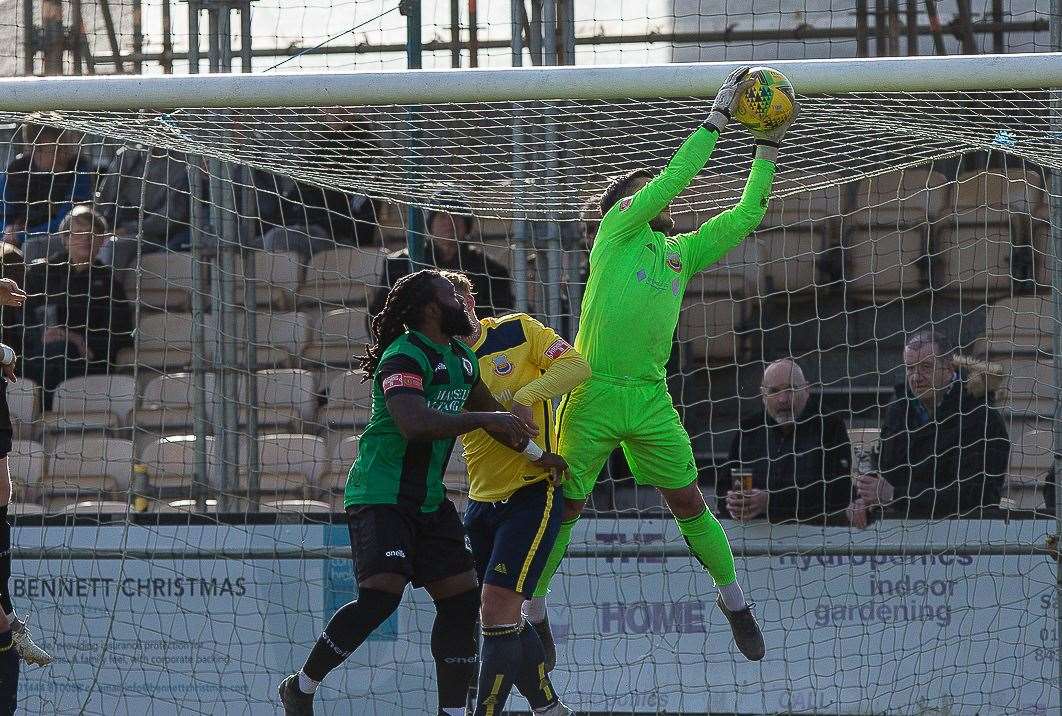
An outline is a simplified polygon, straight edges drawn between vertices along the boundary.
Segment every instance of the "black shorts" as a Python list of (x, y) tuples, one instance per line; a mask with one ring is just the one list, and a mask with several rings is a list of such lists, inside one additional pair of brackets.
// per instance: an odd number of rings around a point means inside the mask
[(4, 430), (0, 427), (0, 459), (7, 457), (12, 449), (12, 430)]
[(490, 584), (530, 596), (534, 591), (560, 527), (563, 513), (563, 497), (552, 484), (545, 480), (533, 485), (519, 489), (505, 502), (481, 502), (469, 500), (464, 519), (480, 583)]
[(396, 573), (406, 576), (415, 588), (472, 570), (473, 564), (463, 528), (455, 508), (450, 500), (444, 500), (435, 512), (425, 513), (413, 508), (395, 505), (354, 505), (346, 508), (356, 577), (358, 581), (382, 573)]

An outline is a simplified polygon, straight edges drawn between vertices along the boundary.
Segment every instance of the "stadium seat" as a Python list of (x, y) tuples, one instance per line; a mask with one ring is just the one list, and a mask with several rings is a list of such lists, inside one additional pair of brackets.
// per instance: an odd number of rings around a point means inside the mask
[(160, 513), (205, 513), (210, 514), (217, 513), (217, 509), (218, 500), (214, 499), (199, 500), (193, 499), (182, 499), (165, 502), (156, 502), (154, 511)]
[(941, 214), (949, 196), (949, 184), (944, 175), (925, 167), (913, 167), (868, 178), (859, 182), (854, 189), (854, 195), (846, 223), (855, 226), (915, 227), (934, 222)]
[(1024, 226), (1030, 215), (1044, 203), (1044, 195), (1041, 177), (1035, 172), (1027, 172), (1017, 169), (1006, 170), (991, 169), (971, 172), (960, 175), (955, 185), (953, 207), (953, 221), (960, 225), (1010, 224), (1018, 217)]
[(925, 290), (924, 261), (926, 254), (927, 231), (925, 227), (910, 229), (900, 229), (880, 227), (870, 227), (847, 232), (843, 241), (845, 254), (844, 285), (847, 292), (874, 302), (893, 300), (898, 297), (912, 297)]
[(1021, 296), (1005, 299), (987, 307), (986, 320), (985, 350), (988, 355), (1000, 357), (1039, 351), (1051, 352), (1054, 333), (1059, 329), (1053, 317), (1053, 309), (1050, 297), (1032, 296)]
[(45, 511), (42, 505), (36, 503), (18, 502), (11, 502), (8, 506), (8, 515), (44, 515)]
[[(314, 389), (314, 377), (309, 371), (301, 369), (267, 369), (256, 372), (258, 405), (257, 420), (259, 426), (264, 427), (286, 426), (296, 431), (308, 428), (313, 422), (317, 406), (317, 396)], [(247, 418), (247, 407), (241, 406), (241, 423), (245, 425)], [(241, 394), (245, 394), (246, 390), (241, 387)]]
[(328, 467), (326, 443), (323, 437), (301, 434), (276, 434), (261, 436), (258, 440), (258, 451), (260, 471), (259, 487), (262, 494), (302, 494), (311, 488), (316, 488), (321, 475)]
[[(192, 253), (165, 251), (141, 256), (139, 264), (139, 271), (127, 278), (125, 287), (126, 293), (130, 300), (139, 300), (143, 307), (155, 310), (187, 310), (190, 306), (193, 287), (192, 276)], [(209, 264), (205, 261), (201, 268), (206, 281), (209, 270)], [(139, 279), (139, 296), (137, 292), (137, 283)]]
[(111, 493), (128, 490), (134, 451), (132, 441), (95, 435), (86, 435), (61, 440), (54, 447), (51, 454), (48, 474), (44, 486), (49, 494), (80, 495), (87, 493)]
[[(137, 345), (121, 349), (118, 358), (119, 365), (126, 366), (138, 365), (144, 367), (173, 371), (190, 367), (192, 362), (194, 322), (190, 313), (150, 313), (141, 315), (134, 336)], [(211, 330), (205, 330), (206, 341), (212, 340), (213, 336)]]
[(468, 467), (465, 461), (463, 447), (459, 439), (455, 444), (444, 473), (444, 485), (448, 493), (467, 496), (469, 487), (468, 478)]
[(284, 500), (266, 502), (261, 505), (263, 512), (274, 512), (304, 514), (309, 513), (332, 513), (332, 505), (321, 501), (305, 499), (288, 499)]
[(1053, 415), (1056, 393), (1053, 361), (1050, 357), (1041, 355), (1030, 357), (1016, 357), (1004, 363), (1005, 371), (1008, 376), (1007, 387), (1008, 403), (1011, 410), (1021, 414), (1029, 414), (1049, 416)]
[(370, 248), (343, 247), (314, 255), (306, 270), (306, 274), (297, 296), (297, 306), (323, 306), (366, 305), (370, 299), (384, 263), (385, 254), (380, 249)]
[[(140, 407), (136, 415), (136, 427), (158, 432), (177, 432), (190, 428), (194, 423), (194, 413), (193, 402), (195, 387), (193, 374), (186, 372), (159, 375), (151, 379), (144, 388)], [(216, 376), (212, 373), (204, 373), (206, 418), (212, 421), (216, 386)]]
[[(280, 368), (294, 366), (307, 345), (310, 331), (310, 319), (306, 313), (291, 312), (278, 314), (259, 312), (256, 317), (256, 333), (257, 365), (261, 367)], [(239, 355), (243, 356), (243, 351), (239, 350)]]
[(842, 214), (841, 187), (835, 183), (824, 187), (790, 193), (783, 197), (778, 194), (791, 191), (796, 187), (804, 187), (815, 182), (830, 182), (830, 176), (807, 176), (787, 174), (784, 181), (776, 181), (762, 226), (765, 229), (779, 228), (802, 229), (810, 229)]
[(16, 486), (16, 492), (23, 488), (27, 488), (32, 491), (39, 489), (45, 475), (47, 454), (45, 453), (43, 445), (39, 442), (30, 440), (13, 440), (10, 453), (8, 455), (8, 465), (12, 480)]
[(353, 363), (353, 357), (362, 353), (370, 341), (367, 326), (367, 311), (359, 308), (342, 308), (329, 311), (321, 316), (319, 321), (311, 329), (310, 336), (304, 352), (304, 361), (317, 365), (332, 365), (350, 368)]
[(959, 227), (947, 226), (938, 232), (934, 240), (934, 255), (932, 261), (931, 277), (934, 288), (965, 293), (972, 297), (985, 298), (1010, 291), (1012, 282), (1011, 266), (1013, 243), (1008, 235), (1000, 233), (1000, 227)]
[(120, 515), (130, 512), (130, 507), (128, 503), (119, 501), (110, 501), (88, 500), (68, 504), (59, 511), (63, 514), (70, 515), (82, 515), (86, 516), (99, 515)]
[(322, 496), (330, 501), (332, 505), (338, 509), (342, 509), (343, 494), (350, 469), (357, 457), (360, 436), (346, 436), (334, 444), (331, 453), (330, 468), (320, 477), (320, 488)]
[(686, 355), (695, 367), (703, 366), (706, 361), (712, 363), (732, 363), (739, 359), (739, 347), (736, 330), (745, 317), (743, 303), (725, 298), (720, 298), (703, 302), (684, 302), (681, 312), (678, 333), (678, 340)]
[(755, 294), (762, 298), (791, 298), (801, 293), (814, 291), (818, 283), (817, 263), (825, 247), (821, 233), (804, 229), (757, 232), (755, 236), (759, 248), (760, 264), (759, 286)]
[[(300, 285), (303, 268), (303, 260), (296, 252), (274, 252), (259, 250), (254, 250), (249, 253), (254, 257), (254, 269), (255, 305), (259, 307), (271, 306), (279, 310), (293, 309), (296, 294)], [(245, 306), (245, 289), (241, 286), (237, 291), (237, 303)], [(244, 260), (242, 256), (237, 262), (237, 275), (246, 276), (244, 268)]]
[(1012, 420), (1008, 426), (1008, 433), (1011, 443), (1011, 450), (1008, 477), (1011, 481), (1036, 484), (1041, 476), (1054, 464), (1054, 431), (1050, 421), (1022, 420)]
[(39, 392), (37, 384), (31, 379), (21, 377), (14, 383), (8, 384), (6, 388), (6, 395), (9, 413), (14, 434), (22, 436), (29, 436), (35, 431), (39, 405)]
[[(141, 454), (141, 462), (147, 467), (151, 488), (170, 491), (176, 488), (185, 490), (192, 485), (195, 473), (196, 455), (196, 439), (194, 435), (176, 435), (163, 437), (153, 441), (146, 446)], [(207, 483), (214, 486), (216, 462), (215, 438), (206, 435)], [(241, 440), (239, 446), (239, 463), (246, 466), (247, 448), (246, 440)]]
[(46, 431), (53, 432), (80, 430), (100, 430), (115, 429), (126, 425), (129, 414), (133, 407), (136, 393), (135, 380), (131, 375), (89, 375), (66, 380), (57, 387), (54, 395), (53, 410), (42, 415), (42, 422)]
[(372, 381), (363, 381), (363, 372), (351, 370), (336, 376), (328, 386), (327, 403), (321, 410), (321, 423), (329, 430), (358, 427), (367, 423), (370, 413), (372, 394)]

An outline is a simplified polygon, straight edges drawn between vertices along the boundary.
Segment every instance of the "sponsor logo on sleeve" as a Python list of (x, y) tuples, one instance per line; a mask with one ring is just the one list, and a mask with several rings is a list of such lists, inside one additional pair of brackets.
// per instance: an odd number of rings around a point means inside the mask
[(552, 359), (555, 359), (572, 349), (570, 344), (569, 344), (563, 339), (558, 338), (545, 352), (546, 356)]
[(396, 389), (403, 388), (408, 388), (418, 390), (423, 390), (423, 380), (420, 375), (409, 373), (395, 373), (385, 378), (382, 382), (382, 389), (384, 394)]

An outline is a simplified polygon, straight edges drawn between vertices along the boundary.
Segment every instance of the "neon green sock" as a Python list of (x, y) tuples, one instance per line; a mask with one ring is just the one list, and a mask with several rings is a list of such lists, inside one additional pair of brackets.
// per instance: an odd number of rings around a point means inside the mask
[(701, 514), (695, 517), (676, 520), (680, 530), (692, 553), (715, 580), (717, 588), (736, 582), (736, 575), (734, 557), (723, 528), (709, 510), (705, 509)]
[(566, 550), (571, 540), (572, 531), (575, 524), (579, 519), (579, 515), (569, 520), (562, 522), (556, 539), (550, 551), (542, 574), (533, 595), (535, 597), (545, 597), (548, 593), (550, 584), (559, 567), (565, 555)]

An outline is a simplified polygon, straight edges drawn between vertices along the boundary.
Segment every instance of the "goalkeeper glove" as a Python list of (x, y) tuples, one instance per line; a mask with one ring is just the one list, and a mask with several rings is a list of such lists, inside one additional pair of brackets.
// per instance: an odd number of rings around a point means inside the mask
[(776, 162), (780, 144), (786, 133), (799, 113), (799, 106), (794, 99), (793, 113), (788, 121), (772, 129), (763, 131), (750, 131), (755, 140), (755, 158)]
[(734, 70), (726, 77), (715, 98), (709, 115), (703, 124), (707, 129), (721, 133), (731, 118), (741, 93), (752, 80), (746, 80), (750, 68), (746, 66)]

